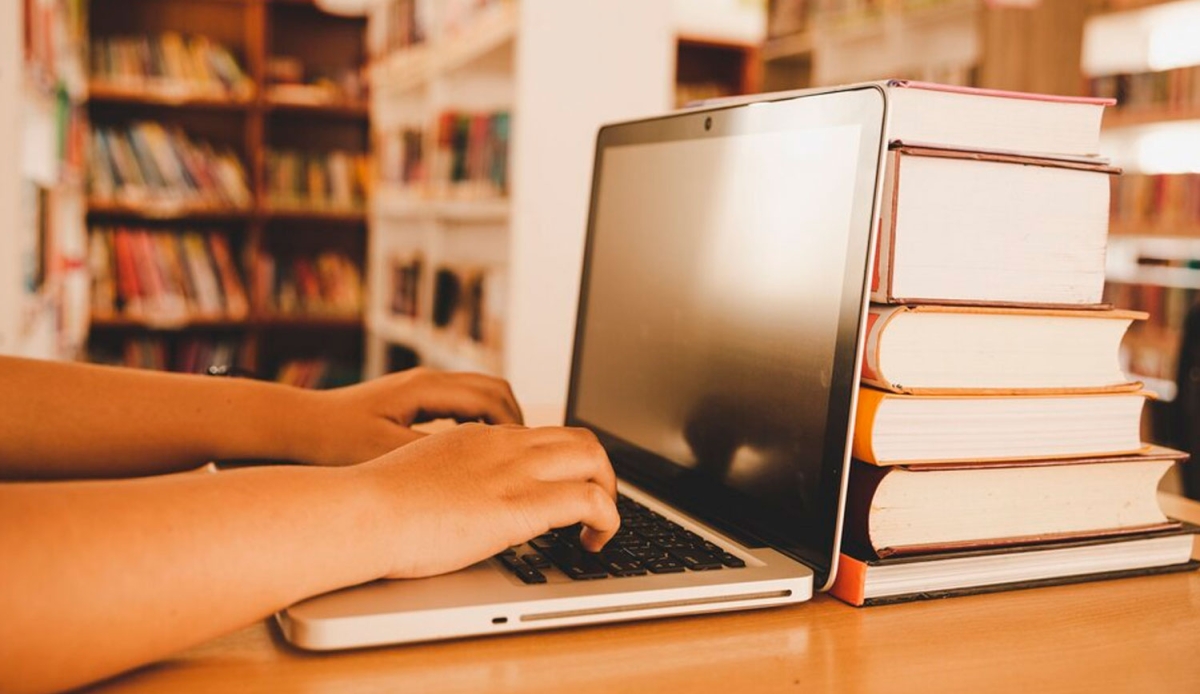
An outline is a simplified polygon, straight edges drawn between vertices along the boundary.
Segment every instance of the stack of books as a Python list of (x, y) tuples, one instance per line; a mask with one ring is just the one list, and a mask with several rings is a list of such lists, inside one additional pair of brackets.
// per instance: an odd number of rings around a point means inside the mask
[(1120, 172), (1095, 155), (1104, 100), (1059, 98), (893, 82), (892, 129), (858, 405), (842, 552), (833, 595), (855, 606), (1190, 568), (1192, 535), (1158, 508), (1158, 482), (1183, 454), (1142, 444), (1139, 427), (1147, 395), (1120, 368), (1119, 345), (1127, 328), (1145, 315), (1102, 305), (1111, 178)]

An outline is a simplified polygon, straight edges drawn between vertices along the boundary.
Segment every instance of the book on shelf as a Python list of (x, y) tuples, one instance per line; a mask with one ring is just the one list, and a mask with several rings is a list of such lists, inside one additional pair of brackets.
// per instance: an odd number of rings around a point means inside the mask
[(897, 306), (873, 304), (869, 310), (862, 371), (862, 383), (889, 391), (914, 394), (1006, 392), (1136, 390), (1140, 384), (1130, 381), (1122, 370), (1119, 346), (1130, 324), (1148, 317), (1145, 313), (1111, 310), (1083, 311), (935, 305)]
[(390, 262), (391, 292), (389, 307), (392, 314), (416, 319), (421, 314), (421, 284), (425, 264), (420, 251), (394, 256)]
[(1195, 570), (1200, 564), (1191, 559), (1195, 528), (1186, 526), (1176, 530), (1062, 541), (1052, 543), (883, 558), (860, 557), (844, 550), (839, 557), (837, 574), (830, 594), (853, 606), (869, 606), (1110, 579)]
[(441, 265), (434, 274), (433, 301), (431, 320), (433, 327), (443, 335), (468, 343), (473, 343), (497, 352), (502, 344), (504, 274), (498, 269), (462, 265), (458, 266)]
[(247, 296), (226, 236), (217, 232), (168, 232), (126, 227), (93, 227), (90, 234), (88, 263), (92, 278), (92, 318), (127, 318), (165, 324), (186, 322), (195, 319), (244, 319), (249, 311)]
[(872, 280), (872, 301), (887, 303), (967, 303), (1080, 306), (1097, 305), (1102, 298), (1111, 175), (1120, 171), (1094, 160), (1033, 157), (1012, 153), (969, 151), (895, 143), (888, 155), (876, 265)]
[(378, 138), (379, 146), (379, 170), (380, 180), (385, 183), (414, 188), (424, 184), (428, 176), (425, 154), (425, 131), (421, 128), (412, 126), (389, 130), (379, 134)]
[(1200, 108), (1200, 65), (1140, 73), (1129, 73), (1091, 77), (1088, 82), (1090, 94), (1096, 97), (1115, 99), (1117, 113), (1160, 110), (1167, 112)]
[(844, 522), (843, 544), (857, 556), (876, 558), (1024, 544), (1038, 544), (1067, 539), (1148, 532), (1178, 527), (1158, 508), (1157, 491), (1160, 480), (1176, 462), (1186, 459), (1188, 454), (1154, 446), (1144, 452), (1126, 456), (999, 463), (912, 465), (881, 467), (855, 460), (851, 471)]
[(114, 36), (98, 37), (92, 41), (90, 52), (92, 90), (152, 95), (178, 99), (199, 97), (247, 100), (254, 95), (254, 84), (231, 49), (203, 35), (183, 35), (176, 32), (166, 32), (158, 35)]
[(361, 376), (357, 368), (347, 364), (327, 359), (313, 358), (290, 360), (281, 365), (276, 375), (276, 382), (307, 389), (325, 389), (354, 384), (360, 380)]
[(256, 261), (256, 278), (255, 295), (256, 303), (263, 311), (280, 316), (335, 317), (360, 317), (364, 304), (362, 272), (346, 254), (334, 251), (324, 251), (312, 257), (298, 256), (281, 260), (265, 252), (259, 252)]
[(433, 197), (482, 198), (506, 196), (508, 192), (508, 155), (510, 131), (510, 116), (508, 112), (475, 113), (443, 111), (437, 119), (434, 138), (436, 144), (429, 169), (429, 183)]
[(381, 59), (394, 52), (423, 44), (427, 39), (431, 4), (417, 0), (391, 0), (383, 4), (384, 9), (379, 20), (368, 23), (367, 50), (372, 59)]
[(1123, 175), (1114, 181), (1111, 211), (1111, 218), (1123, 231), (1137, 233), (1152, 233), (1158, 235), (1195, 235), (1200, 229), (1200, 173), (1149, 175), (1145, 174)]
[(236, 154), (228, 149), (218, 149), (205, 142), (193, 140), (180, 129), (167, 130), (161, 123), (140, 120), (125, 127), (96, 126), (92, 131), (89, 173), (89, 196), (94, 203), (137, 206), (149, 208), (249, 209), (253, 200), (244, 166)]
[(360, 212), (365, 210), (366, 202), (371, 193), (372, 180), (368, 155), (340, 150), (320, 152), (303, 152), (292, 150), (269, 150), (266, 159), (266, 179), (268, 203), (275, 210), (299, 210)]
[(183, 373), (204, 373), (211, 367), (236, 368), (245, 362), (244, 347), (238, 340), (230, 338), (189, 337), (173, 341), (160, 336), (141, 336), (124, 339), (114, 350), (94, 345), (88, 354), (90, 362), (161, 371), (173, 371)]
[(1044, 459), (1126, 454), (1141, 450), (1140, 421), (1148, 393), (1139, 391), (1087, 394), (989, 395), (904, 395), (863, 386), (859, 392), (852, 450), (854, 458), (877, 465)]

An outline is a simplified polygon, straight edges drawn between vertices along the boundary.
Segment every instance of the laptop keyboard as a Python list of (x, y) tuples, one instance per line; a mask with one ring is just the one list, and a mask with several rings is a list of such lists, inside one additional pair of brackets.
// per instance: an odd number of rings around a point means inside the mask
[(504, 567), (527, 584), (547, 583), (545, 571), (553, 566), (571, 579), (580, 580), (713, 570), (745, 567), (745, 562), (724, 549), (623, 495), (616, 502), (622, 521), (619, 533), (598, 553), (584, 551), (579, 543), (580, 525), (553, 530), (532, 540), (520, 549), (509, 549), (495, 556)]

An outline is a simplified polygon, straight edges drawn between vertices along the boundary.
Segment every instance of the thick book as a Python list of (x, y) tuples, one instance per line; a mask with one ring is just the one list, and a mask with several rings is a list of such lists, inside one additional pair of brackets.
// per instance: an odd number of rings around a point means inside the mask
[(1175, 463), (1187, 458), (1187, 454), (1156, 446), (1143, 453), (1129, 456), (1006, 463), (878, 467), (855, 460), (850, 471), (842, 544), (857, 556), (875, 558), (1019, 544), (1037, 544), (1072, 538), (1110, 536), (1165, 529), (1179, 525), (1167, 518), (1158, 505), (1157, 491), (1160, 480)]
[(1048, 545), (1019, 546), (938, 554), (873, 559), (843, 552), (839, 558), (836, 578), (830, 594), (853, 606), (867, 606), (1013, 590), (1080, 582), (1195, 570), (1200, 563), (1192, 560), (1194, 526), (1184, 526), (1178, 529), (1124, 536), (1067, 541)]
[[(928, 143), (963, 149), (986, 149), (1069, 156), (1095, 156), (1099, 151), (1099, 138), (1104, 108), (1117, 103), (1114, 99), (1055, 95), (986, 89), (895, 79), (875, 83), (887, 91), (889, 99), (888, 139)], [(699, 102), (696, 106), (709, 107), (778, 99), (815, 92), (825, 92), (831, 88), (819, 88), (713, 99)]]
[(853, 441), (853, 457), (876, 466), (915, 463), (990, 462), (1116, 455), (1141, 451), (1140, 420), (1148, 392), (1118, 392), (1097, 394), (981, 395), (910, 395), (891, 393), (864, 386), (859, 390)]
[(871, 299), (881, 303), (958, 303), (1002, 305), (1052, 305), (1074, 307), (1099, 305), (1103, 292), (1111, 178), (1119, 170), (1097, 160), (1039, 158), (1010, 153), (955, 150), (936, 147), (899, 145), (889, 151)]
[(1122, 338), (1133, 321), (1146, 319), (1147, 314), (1129, 311), (1097, 311), (924, 305), (912, 306), (871, 305), (867, 321), (866, 346), (861, 370), (864, 383), (889, 391), (916, 394), (950, 394), (964, 392), (1022, 393), (1027, 392), (1089, 392), (1137, 390), (1141, 384), (1129, 380), (1120, 367), (1119, 349)]

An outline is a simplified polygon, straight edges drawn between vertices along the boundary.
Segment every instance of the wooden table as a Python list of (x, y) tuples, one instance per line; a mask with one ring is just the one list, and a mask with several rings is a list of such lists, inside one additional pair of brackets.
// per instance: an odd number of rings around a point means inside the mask
[[(851, 608), (823, 595), (800, 606), (751, 612), (672, 619), (322, 655), (306, 654), (285, 645), (273, 623), (259, 623), (98, 687), (94, 691), (385, 692), (555, 692), (774, 692), (816, 687), (812, 691), (1079, 691), (1200, 692), (1200, 573), (1193, 572), (862, 609)], [(1200, 523), (1200, 505), (1164, 494), (1163, 505), (1171, 515)]]

